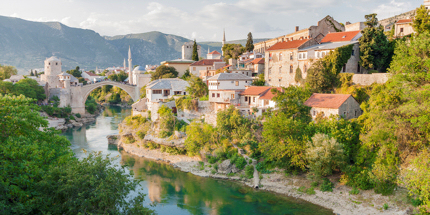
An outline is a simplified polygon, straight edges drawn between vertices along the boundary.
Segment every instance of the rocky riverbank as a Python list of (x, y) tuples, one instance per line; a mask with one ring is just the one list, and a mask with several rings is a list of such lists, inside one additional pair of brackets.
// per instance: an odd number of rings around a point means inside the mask
[[(255, 171), (254, 179), (248, 179), (244, 177), (243, 170), (238, 171), (228, 160), (223, 162), (215, 169), (214, 164), (210, 164), (202, 161), (200, 157), (190, 157), (183, 155), (171, 155), (158, 149), (152, 149), (145, 148), (137, 144), (126, 144), (121, 141), (121, 136), (117, 135), (110, 135), (108, 138), (110, 144), (114, 144), (128, 153), (147, 158), (169, 163), (184, 172), (188, 172), (198, 176), (229, 180), (233, 180), (254, 188), (257, 182), (259, 189), (265, 190), (302, 199), (317, 205), (331, 209), (337, 214), (353, 215), (374, 214), (396, 214), (400, 215), (412, 213), (412, 207), (405, 202), (406, 200), (407, 191), (400, 189), (392, 196), (383, 196), (372, 191), (362, 191), (357, 195), (348, 194), (351, 188), (335, 182), (335, 187), (332, 192), (323, 192), (315, 188), (315, 194), (307, 194), (299, 189), (302, 187), (310, 188), (311, 181), (307, 180), (305, 176), (288, 176), (280, 170), (269, 174), (259, 174)], [(388, 204), (388, 210), (384, 209), (383, 204)]]
[(71, 119), (67, 120), (65, 118), (61, 118), (51, 117), (46, 114), (47, 113), (41, 112), (41, 115), (47, 117), (48, 125), (49, 128), (54, 128), (57, 130), (65, 131), (66, 130), (75, 127), (81, 127), (87, 124), (92, 123), (96, 121), (96, 117), (103, 111), (104, 107), (100, 105), (99, 104), (97, 111), (96, 110), (94, 114), (87, 113), (79, 117), (75, 115), (72, 117), (75, 119)]

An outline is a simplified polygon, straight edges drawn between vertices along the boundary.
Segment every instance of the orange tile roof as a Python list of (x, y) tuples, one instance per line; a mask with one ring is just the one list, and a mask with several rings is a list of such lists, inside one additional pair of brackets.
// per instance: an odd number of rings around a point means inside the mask
[(308, 39), (304, 39), (302, 40), (297, 40), (289, 41), (279, 42), (274, 45), (268, 49), (266, 50), (268, 51), (281, 50), (285, 49), (289, 49), (298, 48), (306, 42), (310, 40)]
[(191, 64), (190, 66), (206, 66), (213, 65), (215, 61), (216, 62), (221, 62), (224, 60), (218, 59), (204, 59), (199, 61), (198, 61)]
[(85, 72), (90, 76), (99, 76), (91, 72)]
[(398, 24), (407, 23), (411, 23), (412, 21), (412, 19), (402, 19), (404, 20), (399, 20), (395, 23)]
[(321, 41), (320, 43), (335, 42), (341, 42), (350, 41), (361, 31), (351, 31), (347, 32), (342, 32), (330, 33), (325, 36)]
[(256, 64), (264, 64), (265, 63), (264, 58), (257, 58), (255, 59), (251, 62), (249, 63)]
[(273, 93), (272, 90), (273, 89), (276, 89), (278, 91), (283, 92), (283, 89), (279, 87), (280, 88), (271, 88), (271, 90), (268, 91), (261, 96), (260, 97), (259, 99), (268, 100), (272, 100), (274, 96), (275, 98), (276, 94)]
[(241, 93), (239, 94), (242, 95), (261, 95), (271, 89), (271, 87), (259, 86), (251, 86)]
[(304, 103), (306, 106), (313, 107), (322, 108), (337, 109), (352, 95), (348, 94), (321, 94), (315, 93)]
[(216, 54), (221, 55), (221, 53), (220, 53), (215, 50), (210, 53), (208, 54)]

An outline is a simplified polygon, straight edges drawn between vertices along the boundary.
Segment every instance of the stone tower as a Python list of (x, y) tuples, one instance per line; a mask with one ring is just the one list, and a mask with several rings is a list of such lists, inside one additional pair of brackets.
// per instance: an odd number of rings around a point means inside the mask
[(131, 50), (130, 45), (129, 47), (128, 58), (129, 66), (128, 71), (129, 69), (129, 84), (132, 85), (133, 83), (133, 79), (132, 70), (133, 66), (132, 65)]
[[(182, 59), (187, 60), (191, 60), (192, 58), (192, 54), (193, 52), (194, 42), (192, 41), (188, 42), (185, 42), (182, 47)], [(201, 54), (201, 46), (197, 44), (197, 49), (198, 55), (200, 58)]]
[(54, 56), (52, 56), (44, 61), (44, 73), (45, 74), (41, 75), (41, 80), (47, 83), (49, 88), (54, 88), (61, 87), (61, 84), (58, 79), (58, 75), (60, 75), (62, 71), (62, 65), (61, 60)]
[(226, 42), (225, 35), (225, 28), (223, 31), (222, 47), (222, 56), (224, 56), (224, 54), (223, 49)]

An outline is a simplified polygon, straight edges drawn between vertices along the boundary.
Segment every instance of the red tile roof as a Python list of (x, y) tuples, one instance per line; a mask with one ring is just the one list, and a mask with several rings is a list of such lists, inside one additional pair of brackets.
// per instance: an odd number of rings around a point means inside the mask
[(360, 31), (350, 31), (348, 32), (342, 32), (330, 33), (325, 36), (321, 41), (321, 43), (334, 42), (341, 42), (350, 41), (360, 33)]
[(271, 90), (267, 91), (266, 93), (259, 97), (261, 98), (258, 99), (268, 100), (272, 100), (274, 96), (275, 98), (276, 94), (273, 93), (272, 90), (273, 89), (276, 89), (278, 91), (283, 92), (283, 89), (279, 87), (280, 88), (271, 88)]
[(402, 19), (404, 20), (399, 20), (395, 23), (398, 24), (407, 23), (411, 23), (412, 21), (412, 19)]
[(224, 60), (218, 59), (205, 59), (198, 61), (191, 64), (190, 66), (211, 66), (215, 63), (213, 62), (221, 62)]
[(85, 72), (90, 76), (99, 76), (91, 72)]
[(214, 54), (221, 55), (221, 53), (220, 53), (215, 50), (209, 53), (210, 54)]
[(271, 89), (271, 87), (259, 86), (251, 86), (241, 93), (239, 94), (242, 95), (261, 95)]
[(289, 41), (279, 42), (274, 45), (268, 49), (266, 50), (268, 51), (281, 50), (285, 49), (289, 49), (298, 48), (306, 42), (310, 40), (308, 39), (304, 39), (302, 40), (297, 40)]
[(313, 107), (322, 108), (337, 109), (352, 95), (348, 94), (321, 94), (315, 93), (304, 103), (306, 106)]
[(265, 63), (265, 59), (263, 58), (257, 58), (255, 59), (251, 62), (249, 63), (256, 64), (264, 64)]

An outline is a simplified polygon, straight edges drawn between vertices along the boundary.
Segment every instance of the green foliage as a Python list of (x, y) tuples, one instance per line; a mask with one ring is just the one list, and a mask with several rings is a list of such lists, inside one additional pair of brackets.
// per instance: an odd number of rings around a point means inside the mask
[[(69, 74), (70, 74), (77, 78), (82, 77), (81, 73), (83, 72), (80, 71), (80, 67), (78, 66), (73, 70), (69, 70), (65, 72)], [(82, 83), (81, 81), (80, 83)]]
[(354, 195), (358, 195), (360, 193), (359, 188), (358, 190), (355, 186), (350, 192), (349, 190), (349, 194)]
[(76, 113), (75, 116), (79, 118), (81, 118), (81, 114), (80, 113)]
[(324, 177), (323, 182), (320, 187), (320, 190), (323, 192), (333, 192), (334, 185), (329, 179), (325, 178)]
[(82, 211), (93, 214), (107, 213), (112, 214), (152, 214), (152, 210), (142, 207), (144, 194), (130, 200), (129, 193), (134, 190), (139, 182), (132, 179), (129, 175), (125, 174), (125, 170), (114, 166), (109, 158), (104, 158), (99, 154), (91, 154), (86, 158), (79, 160), (75, 157), (66, 138), (57, 135), (58, 133), (52, 129), (46, 129), (48, 123), (38, 113), (39, 107), (33, 104), (34, 100), (19, 96), (6, 96), (0, 95), (0, 126), (2, 130), (0, 134), (0, 161), (2, 168), (0, 175), (1, 186), (0, 205), (3, 214), (77, 214)]
[(317, 133), (312, 137), (312, 141), (307, 142), (307, 146), (306, 157), (308, 161), (308, 165), (310, 173), (312, 177), (318, 179), (324, 176), (331, 175), (334, 170), (339, 169), (345, 164), (345, 158), (343, 148), (343, 146), (337, 142), (334, 138), (330, 138), (329, 136), (325, 134)]
[(384, 210), (388, 210), (389, 207), (387, 203), (386, 202), (383, 206)]
[(158, 112), (159, 116), (159, 130), (160, 128), (159, 137), (161, 138), (165, 138), (171, 136), (174, 130), (175, 126), (175, 121), (176, 119), (171, 109), (164, 105), (163, 105), (159, 108)]
[(254, 167), (253, 165), (249, 165), (247, 166), (246, 166), (245, 170), (245, 174), (248, 179), (252, 179), (254, 176)]
[(188, 124), (183, 120), (180, 120), (175, 123), (175, 127), (174, 129), (175, 131), (186, 132), (186, 128)]
[(222, 48), (222, 50), (224, 55), (224, 59), (227, 63), (230, 58), (234, 59), (238, 59), (238, 58), (241, 54), (245, 52), (246, 49), (240, 44), (225, 44)]
[(171, 155), (184, 155), (186, 154), (186, 150), (182, 148), (175, 147), (171, 147), (162, 145), (160, 145), (160, 151), (168, 153)]
[(311, 121), (310, 111), (310, 107), (304, 105), (304, 102), (313, 94), (309, 90), (299, 87), (291, 86), (287, 88), (283, 88), (284, 92), (280, 92), (275, 89), (272, 89), (272, 92), (277, 94), (273, 99), (277, 104), (277, 106), (281, 112), (285, 113), (287, 117), (292, 117), (295, 119), (299, 119), (307, 122)]
[(42, 86), (39, 86), (38, 82), (34, 80), (29, 78), (26, 78), (21, 80), (14, 84), (10, 82), (8, 82), (0, 81), (0, 94), (6, 94), (20, 96), (18, 95), (23, 95), (28, 98), (36, 99), (37, 101), (41, 101), (45, 99), (46, 99), (46, 97), (44, 89)]
[(257, 79), (254, 79), (254, 80), (251, 85), (256, 86), (265, 86), (265, 82), (264, 73), (260, 74), (259, 74)]
[(67, 118), (71, 113), (71, 108), (70, 106), (61, 108), (54, 106), (46, 105), (41, 107), (43, 111), (47, 113), (49, 116), (54, 117), (63, 118)]
[(244, 157), (240, 156), (242, 155), (235, 154), (230, 160), (230, 162), (236, 166), (239, 170), (241, 170), (245, 167), (247, 163)]
[(192, 74), (190, 72), (188, 68), (185, 72), (180, 78), (184, 80), (188, 80), (188, 78), (190, 78)]
[(79, 83), (83, 83), (81, 84), (86, 85), (87, 84), (87, 80), (86, 82), (85, 78), (81, 77), (76, 78), (78, 79)]
[(247, 40), (245, 48), (246, 51), (251, 52), (254, 50), (253, 39), (252, 33), (250, 31), (247, 36)]
[(70, 115), (69, 118), (71, 120), (75, 120), (75, 117), (72, 115)]
[(373, 86), (367, 86), (353, 85), (352, 80), (352, 78), (354, 74), (350, 73), (341, 73), (339, 75), (341, 83), (341, 88), (336, 89), (336, 93), (339, 94), (351, 94), (357, 101), (360, 104), (365, 101), (367, 101), (370, 97), (371, 92), (374, 86), (378, 85), (376, 84), (371, 85)]
[(178, 73), (174, 67), (163, 65), (157, 67), (155, 72), (151, 74), (151, 80), (155, 80), (165, 78), (173, 78), (178, 77)]
[(199, 154), (202, 149), (206, 146), (211, 147), (211, 146), (215, 146), (219, 144), (217, 134), (212, 126), (208, 124), (201, 123), (201, 122), (193, 121), (191, 124), (186, 127), (187, 140), (186, 138), (185, 142), (185, 147), (189, 156), (194, 156)]
[(18, 73), (17, 69), (15, 67), (6, 65), (1, 65), (0, 63), (0, 81), (5, 79), (9, 79), (12, 75), (17, 75)]
[(376, 14), (365, 15), (367, 28), (362, 31), (362, 37), (359, 38), (360, 50), (360, 65), (364, 68), (368, 70), (377, 70), (381, 72), (385, 72), (389, 65), (392, 59), (393, 53), (393, 44), (391, 44), (384, 33), (384, 26), (375, 27), (377, 26), (378, 19), (376, 18)]
[(217, 131), (222, 135), (224, 135), (230, 139), (237, 141), (241, 141), (244, 138), (248, 140), (253, 139), (252, 132), (252, 122), (248, 119), (243, 117), (240, 113), (234, 106), (230, 106), (229, 108), (223, 111), (219, 111), (217, 114)]
[(195, 61), (199, 61), (199, 58), (197, 49), (198, 47), (196, 46), (198, 46), (196, 42), (196, 40), (194, 40), (193, 49), (192, 56), (192, 60)]
[(89, 95), (85, 103), (85, 108), (88, 113), (93, 114), (94, 114), (97, 109), (97, 104), (94, 98), (90, 96)]
[(430, 19), (429, 10), (423, 5), (421, 5), (418, 9), (417, 7), (415, 18), (414, 16), (412, 27), (413, 27), (415, 32), (419, 34), (427, 31), (428, 33), (430, 30)]
[(304, 82), (304, 80), (302, 76), (302, 72), (300, 68), (298, 67), (296, 70), (295, 77), (295, 81), (296, 83), (300, 83), (302, 86)]
[(145, 98), (146, 96), (146, 85), (144, 86), (140, 89), (140, 98)]
[(112, 93), (108, 100), (109, 103), (113, 104), (117, 104), (121, 102), (121, 99), (120, 94), (114, 93)]
[(186, 87), (186, 92), (193, 98), (198, 98), (209, 95), (208, 94), (208, 88), (207, 84), (202, 81), (199, 77), (192, 75), (191, 76), (188, 80), (189, 85), (190, 86)]
[(259, 162), (256, 166), (256, 168), (259, 173), (265, 174), (269, 174), (273, 172), (274, 171), (269, 170), (270, 166), (268, 162), (265, 160), (261, 162)]
[(353, 49), (353, 45), (348, 45), (339, 47), (332, 51), (327, 55), (313, 63), (308, 72), (306, 79), (306, 86), (314, 92), (320, 93), (324, 93), (333, 92), (335, 88), (339, 85), (339, 80), (338, 76), (340, 72), (350, 58)]
[(311, 195), (315, 195), (316, 193), (313, 187), (306, 189), (306, 194)]
[(111, 81), (123, 82), (128, 78), (128, 74), (123, 71), (119, 71), (121, 72), (117, 74), (112, 74), (108, 76), (108, 79), (113, 80)]

